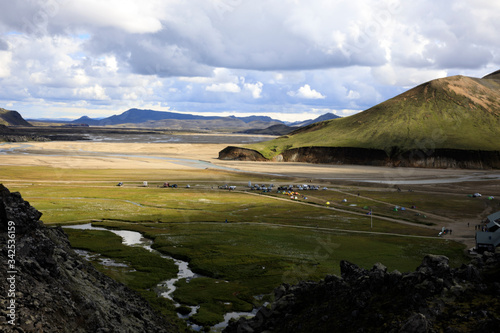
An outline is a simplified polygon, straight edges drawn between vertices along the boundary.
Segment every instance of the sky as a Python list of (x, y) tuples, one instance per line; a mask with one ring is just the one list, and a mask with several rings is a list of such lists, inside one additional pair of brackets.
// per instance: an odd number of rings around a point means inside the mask
[(480, 77), (500, 69), (500, 2), (488, 0), (429, 0), (409, 1), (387, 0), (96, 0), (0, 0), (0, 107), (18, 111), (26, 118), (78, 118), (84, 115), (99, 118), (121, 113), (131, 108), (138, 108), (207, 115), (266, 115), (285, 121), (311, 119), (328, 112), (346, 116), (362, 111), (429, 80), (454, 75)]

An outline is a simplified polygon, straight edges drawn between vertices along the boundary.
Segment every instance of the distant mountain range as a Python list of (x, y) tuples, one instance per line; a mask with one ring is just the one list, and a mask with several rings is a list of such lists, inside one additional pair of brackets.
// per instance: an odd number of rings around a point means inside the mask
[(248, 116), (244, 117), (230, 116), (225, 117), (219, 116), (205, 116), (173, 112), (169, 112), (132, 108), (120, 114), (104, 118), (91, 118), (87, 116), (83, 116), (75, 120), (61, 119), (32, 119), (24, 120), (22, 116), (16, 111), (5, 110), (0, 108), (0, 125), (9, 126), (28, 126), (44, 124), (63, 124), (69, 126), (83, 125), (94, 126), (101, 126), (147, 128), (174, 130), (207, 131), (217, 131), (256, 134), (281, 135), (288, 133), (295, 130), (300, 127), (328, 119), (339, 118), (330, 112), (317, 118), (298, 122), (285, 122), (266, 116)]
[(215, 116), (205, 116), (172, 112), (138, 109), (134, 108), (126, 111), (119, 115), (115, 115), (101, 119), (93, 119), (85, 116), (71, 122), (75, 124), (82, 123), (94, 126), (107, 126), (128, 125), (132, 124), (141, 127), (162, 127), (174, 129), (193, 129), (197, 128), (204, 129), (218, 128), (235, 129), (239, 129), (261, 130), (278, 125), (282, 125), (281, 128), (286, 130), (287, 125), (290, 132), (298, 127), (308, 125), (318, 121), (339, 118), (330, 112), (315, 119), (292, 123), (286, 123), (276, 119), (266, 116), (251, 116), (243, 117), (231, 116), (227, 117)]
[(75, 124), (80, 123), (84, 123), (93, 126), (111, 126), (131, 124), (138, 125), (141, 127), (161, 127), (169, 123), (175, 123), (180, 124), (186, 121), (198, 121), (212, 122), (218, 120), (222, 123), (230, 126), (239, 123), (245, 124), (256, 123), (281, 123), (281, 121), (265, 116), (259, 116), (239, 117), (231, 116), (227, 117), (213, 116), (205, 116), (172, 112), (168, 112), (134, 108), (126, 111), (120, 114), (101, 119), (94, 119), (84, 116), (71, 122)]
[(310, 125), (319, 122), (333, 119), (340, 118), (340, 117), (332, 113), (327, 113), (314, 119), (312, 119), (290, 123), (286, 123), (274, 125), (263, 129), (256, 128), (242, 131), (239, 133), (250, 134), (273, 135), (285, 135), (294, 131), (301, 127)]

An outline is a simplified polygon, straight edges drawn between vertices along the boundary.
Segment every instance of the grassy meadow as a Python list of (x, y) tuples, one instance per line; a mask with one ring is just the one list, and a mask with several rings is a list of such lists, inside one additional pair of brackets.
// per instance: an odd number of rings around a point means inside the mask
[[(303, 191), (293, 200), (283, 193), (250, 191), (246, 185), (249, 180), (255, 183), (291, 184), (295, 180), (208, 170), (187, 171), (141, 170), (82, 170), (0, 166), (1, 182), (12, 191), (19, 191), (25, 200), (43, 213), (42, 219), (46, 225), (60, 225), (91, 222), (96, 226), (137, 231), (153, 241), (152, 247), (162, 253), (189, 262), (192, 270), (201, 276), (190, 281), (180, 280), (173, 295), (175, 300), (184, 305), (200, 305), (199, 311), (190, 320), (206, 328), (222, 321), (224, 312), (249, 311), (254, 307), (270, 300), (273, 289), (283, 283), (296, 283), (302, 280), (319, 280), (328, 274), (340, 274), (339, 261), (348, 260), (368, 269), (379, 261), (391, 270), (410, 271), (417, 267), (426, 253), (447, 255), (453, 267), (468, 261), (463, 244), (437, 237), (437, 228), (456, 217), (475, 217), (490, 206), (498, 205), (498, 200), (472, 199), (467, 196), (419, 192), (398, 192), (393, 188), (356, 187), (328, 184), (328, 190)], [(156, 296), (157, 284), (175, 276), (177, 268), (172, 262), (142, 248), (122, 245), (119, 237), (108, 231), (65, 230), (73, 247), (88, 250), (127, 264), (129, 268), (117, 268), (95, 264), (100, 270), (141, 293), (156, 307), (173, 320), (178, 320), (172, 302)], [(238, 185), (235, 191), (218, 189), (223, 184)], [(178, 188), (162, 188), (163, 181), (178, 184)], [(149, 187), (142, 187), (142, 181), (148, 181)], [(395, 205), (407, 209), (395, 211)], [(373, 210), (373, 219), (366, 213)], [(115, 186), (120, 181), (124, 182), (123, 186)]]

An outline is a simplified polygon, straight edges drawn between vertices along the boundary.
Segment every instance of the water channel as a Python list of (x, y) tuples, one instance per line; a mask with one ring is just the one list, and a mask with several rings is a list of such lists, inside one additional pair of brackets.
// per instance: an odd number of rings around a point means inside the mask
[[(173, 260), (178, 268), (178, 272), (177, 277), (162, 282), (157, 286), (166, 291), (160, 293), (161, 296), (167, 298), (173, 302), (176, 307), (180, 307), (182, 305), (174, 301), (172, 295), (176, 288), (175, 283), (182, 279), (187, 279), (187, 281), (200, 276), (192, 271), (189, 267), (189, 263), (160, 253), (152, 248), (152, 240), (143, 237), (141, 233), (135, 231), (107, 229), (105, 228), (92, 226), (90, 222), (86, 224), (63, 226), (67, 228), (82, 230), (98, 230), (109, 231), (121, 237), (123, 245), (132, 246), (140, 246), (151, 252), (155, 252), (165, 259)], [(251, 312), (232, 312), (224, 314), (224, 321), (213, 326), (211, 331), (220, 332), (226, 327), (231, 319), (236, 319), (243, 316), (250, 317), (255, 315), (258, 309), (255, 309)], [(118, 263), (111, 259), (101, 257), (99, 254), (91, 253), (81, 250), (76, 250), (77, 253), (87, 260), (99, 260), (101, 264), (108, 266), (121, 267), (127, 267), (126, 264)], [(188, 325), (195, 331), (199, 331), (204, 328), (191, 322), (188, 319), (197, 312), (200, 306), (186, 306), (191, 308), (191, 312), (186, 315), (177, 314), (179, 317), (187, 321)]]

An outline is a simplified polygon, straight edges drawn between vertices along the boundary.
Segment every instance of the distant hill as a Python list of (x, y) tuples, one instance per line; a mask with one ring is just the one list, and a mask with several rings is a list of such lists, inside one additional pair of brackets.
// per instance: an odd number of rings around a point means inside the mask
[(257, 128), (259, 129), (252, 129), (241, 131), (240, 133), (250, 134), (273, 135), (285, 135), (290, 133), (294, 131), (303, 126), (307, 126), (319, 122), (339, 118), (340, 117), (332, 113), (327, 113), (314, 119), (307, 120), (284, 124), (273, 125), (269, 127), (263, 129)]
[(340, 117), (332, 113), (326, 113), (314, 119), (307, 120), (303, 121), (295, 122), (288, 125), (290, 126), (297, 127), (301, 127), (311, 125), (311, 124), (323, 121), (340, 118)]
[(1, 108), (0, 109), (0, 125), (11, 126), (33, 126), (25, 120), (17, 111), (8, 110)]
[[(447, 159), (453, 159), (456, 150), (467, 151), (485, 151), (500, 152), (500, 72), (500, 70), (481, 79), (463, 76), (455, 76), (429, 81), (367, 110), (351, 116), (318, 123), (303, 127), (287, 135), (270, 141), (255, 144), (246, 147), (256, 150), (269, 159), (287, 160), (288, 152), (294, 151), (294, 156), (300, 156), (296, 150), (314, 147), (347, 148), (351, 149), (347, 154), (367, 153), (366, 149), (378, 152), (371, 160), (387, 158), (384, 163), (391, 163), (409, 152), (420, 151), (425, 159), (433, 158), (435, 165), (453, 166), (452, 162), (443, 164), (435, 158), (440, 158), (439, 150), (447, 150)], [(304, 159), (342, 163), (342, 159), (338, 160), (320, 151), (313, 152), (309, 148), (308, 157)], [(482, 160), (474, 164), (481, 166)], [(349, 159), (355, 162), (356, 158)], [(334, 152), (331, 148), (329, 154)]]
[(281, 135), (285, 135), (297, 129), (297, 127), (288, 126), (284, 124), (278, 124), (262, 129), (251, 129), (239, 132), (239, 133), (248, 134), (270, 135), (281, 136)]
[(246, 123), (257, 122), (275, 122), (279, 120), (277, 120), (267, 116), (252, 116), (242, 117), (230, 116), (230, 118), (235, 118), (240, 120)]

